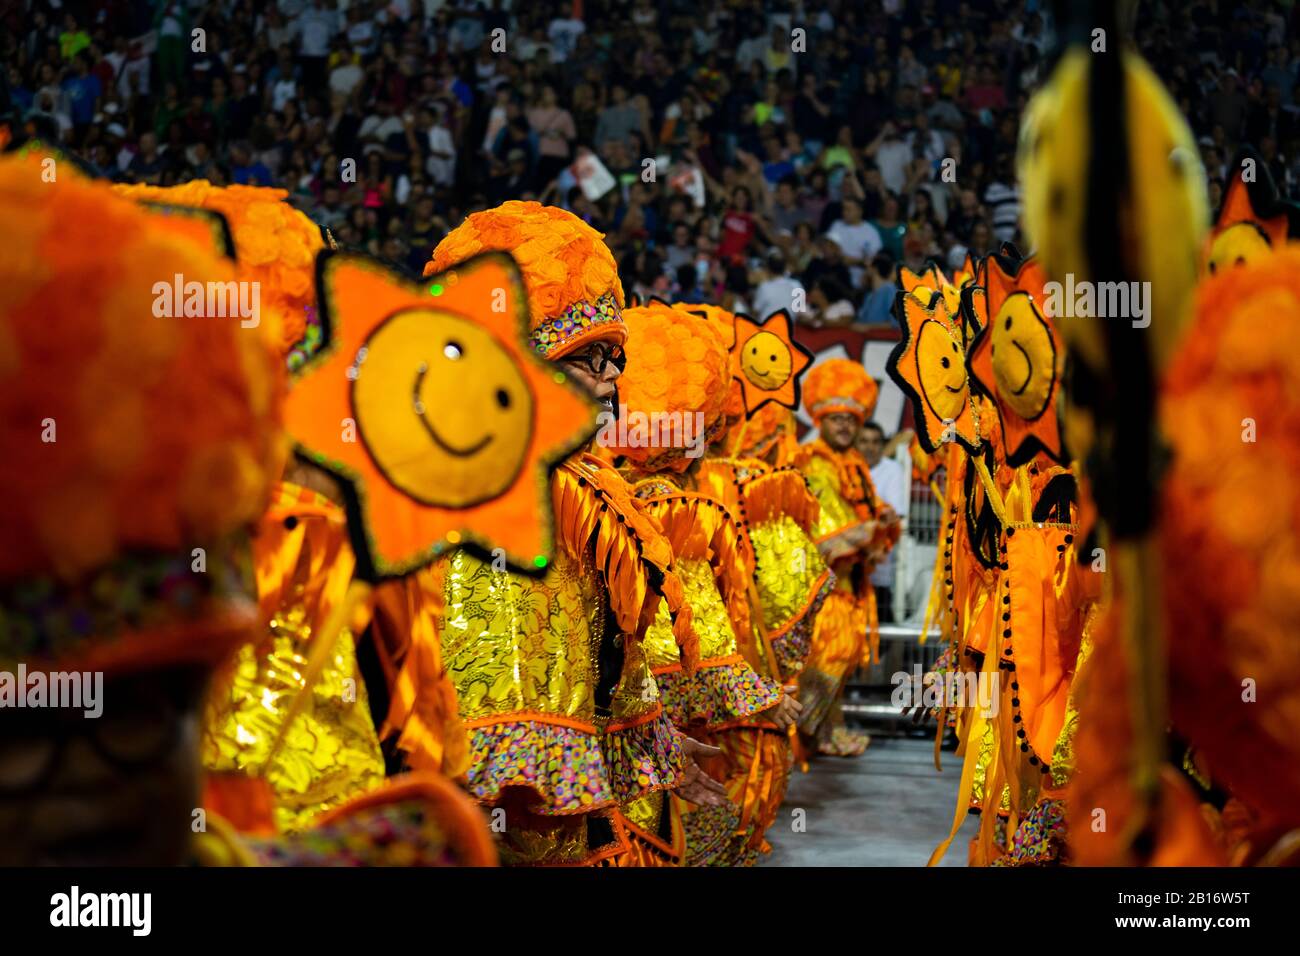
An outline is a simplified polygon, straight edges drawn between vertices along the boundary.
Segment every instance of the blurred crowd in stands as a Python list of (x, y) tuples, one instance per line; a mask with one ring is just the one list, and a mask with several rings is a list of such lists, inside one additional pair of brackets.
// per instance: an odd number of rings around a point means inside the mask
[[(1020, 110), (1050, 65), (1055, 27), (1047, 4), (1033, 0), (720, 0), (576, 0), (0, 0), (0, 41), (6, 73), (4, 108), (37, 136), (81, 155), (111, 179), (168, 184), (194, 179), (279, 186), (344, 244), (420, 271), (440, 237), (469, 212), (515, 197), (565, 205), (606, 233), (629, 292), (720, 304), (759, 316), (801, 304), (800, 321), (815, 325), (888, 325), (898, 263), (918, 269), (931, 257), (950, 269), (1020, 234), (1014, 159)], [(1300, 184), (1300, 15), (1291, 1), (1142, 0), (1138, 16), (1138, 41), (1177, 99), (1200, 142), (1215, 207), (1238, 145), (1253, 143), (1286, 193)]]

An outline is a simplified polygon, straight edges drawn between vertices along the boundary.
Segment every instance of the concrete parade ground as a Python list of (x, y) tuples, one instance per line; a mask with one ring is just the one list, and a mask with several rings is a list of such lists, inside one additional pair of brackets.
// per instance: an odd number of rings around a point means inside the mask
[[(916, 737), (891, 737), (873, 734), (871, 746), (858, 758), (821, 757), (813, 762), (807, 775), (795, 768), (782, 810), (766, 836), (774, 850), (760, 860), (759, 866), (924, 866), (935, 846), (947, 836), (953, 817), (961, 761), (950, 751), (942, 752), (942, 774), (933, 769), (933, 740)], [(968, 843), (978, 827), (976, 817), (968, 816), (940, 866), (965, 866)], [(803, 833), (795, 830), (801, 809), (805, 825)]]

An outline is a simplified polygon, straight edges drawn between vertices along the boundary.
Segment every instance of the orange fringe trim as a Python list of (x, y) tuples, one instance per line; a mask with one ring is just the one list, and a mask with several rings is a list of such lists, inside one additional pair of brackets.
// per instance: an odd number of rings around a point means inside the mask
[(556, 471), (552, 482), (557, 538), (576, 558), (594, 541), (596, 566), (604, 577), (610, 597), (611, 608), (622, 632), (640, 637), (654, 620), (660, 597), (665, 600), (673, 623), (673, 630), (687, 673), (693, 673), (699, 654), (699, 643), (681, 582), (671, 570), (674, 551), (658, 524), (646, 514), (632, 495), (630, 487), (617, 471), (595, 456), (585, 454), (569, 461)]
[(699, 493), (682, 491), (646, 499), (642, 502), (648, 513), (659, 520), (676, 559), (707, 560), (711, 565), (730, 618), (738, 636), (751, 633), (749, 587), (754, 571), (754, 554), (747, 535), (726, 508), (712, 497)]

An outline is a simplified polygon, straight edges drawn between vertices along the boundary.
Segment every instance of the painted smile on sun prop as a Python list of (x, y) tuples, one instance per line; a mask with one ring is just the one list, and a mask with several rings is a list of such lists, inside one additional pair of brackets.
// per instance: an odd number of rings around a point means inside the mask
[(489, 555), (498, 547), (511, 567), (526, 574), (543, 574), (552, 557), (553, 526), (549, 472), (590, 438), (596, 428), (596, 407), (565, 382), (565, 376), (528, 348), (527, 300), (516, 264), (500, 252), (476, 257), (449, 271), (414, 283), (365, 255), (326, 251), (317, 258), (317, 284), (325, 344), (298, 374), (286, 404), (286, 426), (301, 456), (342, 477), (359, 577), (369, 581), (406, 574), (458, 545)]
[(1050, 316), (1045, 313), (1044, 274), (1039, 263), (1032, 257), (1013, 265), (994, 255), (986, 264), (986, 288), (970, 287), (963, 292), (964, 306), (974, 314), (980, 327), (967, 358), (971, 381), (978, 391), (989, 396), (998, 411), (1007, 461), (1013, 467), (1025, 463), (1042, 451), (1061, 464), (1069, 464), (1059, 428), (1058, 405), (1065, 350)]
[(943, 293), (922, 287), (929, 297), (925, 301), (911, 293), (900, 292), (895, 304), (895, 314), (902, 331), (902, 339), (892, 351), (886, 369), (912, 403), (918, 440), (926, 452), (933, 454), (941, 444), (955, 440), (972, 452), (979, 447), (978, 431), (970, 396), (960, 318), (949, 313)]
[(800, 401), (800, 376), (812, 361), (812, 354), (794, 339), (790, 316), (784, 311), (778, 311), (759, 324), (743, 314), (735, 315), (734, 340), (730, 350), (734, 376), (741, 384), (747, 418), (769, 401), (792, 409), (798, 408)]
[(784, 310), (774, 313), (760, 324), (742, 313), (732, 313), (716, 306), (704, 304), (683, 305), (678, 306), (686, 311), (716, 323), (728, 339), (732, 377), (740, 386), (746, 419), (752, 416), (759, 408), (772, 401), (794, 411), (801, 402), (800, 378), (813, 361), (813, 354), (794, 339), (791, 316)]

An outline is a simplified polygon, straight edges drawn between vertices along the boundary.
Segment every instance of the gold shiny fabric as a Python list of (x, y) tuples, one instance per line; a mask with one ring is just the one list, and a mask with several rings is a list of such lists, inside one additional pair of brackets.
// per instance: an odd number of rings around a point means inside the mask
[[(700, 642), (700, 658), (702, 664), (714, 659), (730, 657), (737, 653), (736, 635), (726, 606), (723, 602), (709, 562), (704, 559), (679, 558), (674, 567), (682, 582), (687, 601), (693, 612), (693, 623)], [(654, 622), (647, 631), (644, 643), (650, 666), (656, 669), (674, 665), (679, 662), (678, 650), (666, 608), (661, 605)]]
[(814, 533), (815, 540), (822, 543), (861, 521), (853, 507), (840, 492), (837, 470), (832, 462), (815, 455), (810, 456), (802, 468), (811, 490), (821, 506)]
[[(623, 662), (619, 682), (614, 690), (610, 707), (612, 722), (625, 723), (644, 716), (661, 707), (660, 693), (654, 675), (646, 644), (642, 641), (624, 640), (622, 644)], [(661, 601), (661, 611), (668, 626), (667, 638), (672, 641), (671, 625), (665, 606)], [(677, 651), (675, 642), (672, 650)]]
[(749, 532), (758, 561), (755, 579), (762, 605), (764, 625), (770, 635), (784, 631), (808, 608), (826, 576), (827, 567), (809, 538), (793, 519), (784, 515), (774, 519), (750, 525)]
[(442, 562), (445, 604), (441, 635), (444, 662), (456, 685), (461, 717), (467, 721), (523, 713), (590, 722), (595, 715), (594, 688), (597, 674), (596, 659), (605, 606), (595, 572), (559, 550), (545, 576), (536, 580), (500, 570), (460, 549)]
[[(837, 704), (846, 679), (855, 667), (875, 657), (875, 596), (868, 579), (869, 567), (856, 555), (834, 561), (832, 569), (836, 576), (835, 588), (826, 599), (816, 619), (807, 662), (800, 676), (800, 700), (804, 707), (799, 719), (799, 730), (806, 735), (823, 740), (842, 722)], [(871, 515), (874, 492), (869, 485), (869, 475), (863, 476), (857, 468), (842, 467), (829, 456), (835, 454), (820, 441), (802, 451), (799, 465), (821, 507), (813, 538), (819, 543), (828, 542)]]
[[(290, 703), (303, 689), (302, 677), (313, 635), (345, 592), (354, 566), (341, 510), (319, 494), (282, 482), (253, 542), (260, 607), (268, 623), (261, 641), (241, 647), (233, 661), (213, 678), (202, 727), (201, 759), (207, 771), (261, 773)], [(302, 829), (314, 817), (383, 782), (384, 766), (351, 633), (341, 631), (326, 665), (265, 776), (275, 796), (275, 822), (283, 833)]]
[[(498, 830), (494, 827), (497, 849), (503, 866), (566, 866), (585, 865), (590, 862), (591, 855), (588, 843), (587, 823), (585, 815), (553, 817), (530, 816), (507, 820), (503, 829)], [(491, 814), (504, 808), (487, 811)]]
[[(608, 865), (629, 843), (618, 804), (675, 784), (683, 770), (681, 748), (661, 710), (658, 687), (638, 638), (660, 612), (669, 620), (670, 640), (694, 654), (689, 612), (672, 621), (670, 609), (683, 608), (680, 582), (668, 569), (673, 552), (655, 524), (641, 513), (619, 473), (586, 455), (566, 463), (553, 477), (558, 548), (543, 578), (520, 577), (458, 550), (436, 564), (431, 573), (442, 600), (437, 632), (442, 662), (455, 687), (459, 713), (470, 735), (469, 790), (494, 818), (504, 812), (507, 826), (495, 832), (503, 862), (515, 865)], [(596, 686), (612, 675), (601, 673), (601, 650), (619, 644), (622, 662), (607, 710), (597, 704)]]

